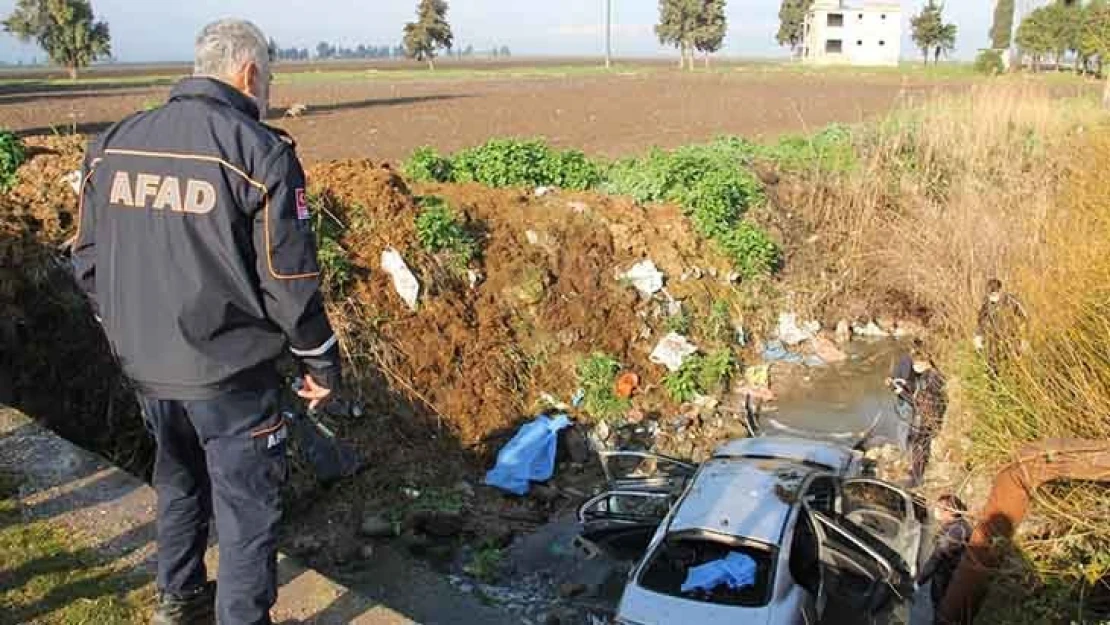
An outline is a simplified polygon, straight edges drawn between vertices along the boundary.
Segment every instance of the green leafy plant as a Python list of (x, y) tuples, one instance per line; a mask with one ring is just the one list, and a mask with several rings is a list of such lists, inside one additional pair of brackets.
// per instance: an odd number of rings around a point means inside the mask
[(317, 257), (322, 276), (322, 284), (325, 290), (334, 296), (342, 296), (353, 278), (353, 265), (346, 249), (342, 246), (341, 241), (346, 229), (344, 225), (327, 209), (323, 198), (314, 195), (308, 198), (314, 221), (314, 227), (317, 243)]
[(504, 558), (503, 551), (496, 547), (488, 545), (478, 550), (463, 570), (467, 573), (485, 584), (493, 584), (498, 580)]
[(729, 302), (725, 300), (715, 300), (712, 305), (710, 312), (704, 324), (704, 336), (711, 341), (728, 342), (732, 341), (733, 331), (730, 307)]
[(731, 259), (738, 272), (745, 278), (752, 278), (773, 273), (781, 266), (782, 254), (780, 246), (770, 238), (766, 232), (757, 226), (748, 222), (741, 222), (731, 229), (723, 232), (716, 237), (716, 241), (722, 252)]
[(423, 248), (432, 253), (447, 253), (455, 265), (463, 269), (477, 256), (478, 246), (475, 240), (465, 229), (458, 216), (442, 197), (427, 196), (419, 199), (421, 209), (416, 218), (416, 230), (417, 238)]
[(9, 191), (16, 183), (19, 168), (26, 160), (26, 152), (22, 141), (13, 133), (6, 131), (0, 131), (0, 191), (5, 192)]
[(630, 401), (616, 397), (614, 389), (616, 378), (622, 367), (618, 361), (603, 353), (595, 353), (578, 363), (577, 370), (578, 382), (584, 393), (583, 408), (585, 412), (600, 420), (607, 420), (621, 416), (630, 408)]
[(450, 157), (442, 157), (429, 147), (416, 150), (404, 167), (406, 174), (418, 181), (459, 182), (476, 182), (490, 187), (551, 186), (573, 190), (585, 190), (595, 187), (601, 180), (601, 167), (577, 150), (557, 151), (539, 139), (494, 139), (485, 144), (464, 150)]
[(702, 362), (702, 357), (694, 354), (685, 360), (679, 370), (670, 373), (663, 378), (663, 385), (669, 395), (676, 402), (683, 403), (692, 400), (699, 392), (699, 379)]
[(688, 402), (700, 394), (712, 394), (718, 392), (721, 386), (727, 384), (736, 370), (737, 362), (731, 349), (723, 348), (706, 355), (694, 355), (687, 358), (678, 371), (668, 374), (663, 381), (663, 386), (674, 401), (681, 403)]
[(453, 180), (453, 167), (450, 159), (441, 155), (433, 148), (429, 146), (423, 146), (415, 150), (408, 160), (403, 164), (402, 169), (405, 175), (416, 182), (449, 182)]
[(761, 156), (775, 163), (781, 170), (790, 171), (844, 172), (852, 170), (858, 163), (854, 142), (854, 134), (849, 127), (839, 124), (832, 124), (811, 136), (785, 136), (775, 145), (761, 150)]
[(682, 307), (677, 314), (672, 315), (667, 318), (665, 322), (665, 327), (668, 332), (672, 332), (684, 335), (689, 333), (693, 323), (693, 315), (687, 308)]

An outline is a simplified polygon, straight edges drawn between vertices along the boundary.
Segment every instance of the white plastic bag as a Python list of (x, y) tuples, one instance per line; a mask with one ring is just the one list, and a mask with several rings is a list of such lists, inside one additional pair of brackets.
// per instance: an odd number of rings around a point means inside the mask
[(630, 283), (642, 294), (646, 297), (650, 297), (661, 290), (664, 284), (664, 274), (658, 270), (658, 269), (652, 260), (645, 260), (636, 264), (629, 270), (620, 276), (621, 280), (626, 280)]
[(697, 347), (684, 336), (671, 332), (661, 340), (649, 357), (651, 362), (663, 365), (673, 372), (678, 371), (686, 359), (697, 352)]
[(381, 258), (381, 266), (384, 271), (391, 276), (395, 289), (402, 299), (411, 310), (416, 311), (418, 307), (418, 300), (420, 289), (419, 283), (399, 253), (394, 248), (388, 248), (383, 251)]

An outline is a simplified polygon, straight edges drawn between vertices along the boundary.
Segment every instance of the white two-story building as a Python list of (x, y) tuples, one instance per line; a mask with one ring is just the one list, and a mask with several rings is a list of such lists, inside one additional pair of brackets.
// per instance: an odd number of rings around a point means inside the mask
[(901, 3), (896, 0), (816, 0), (805, 21), (804, 40), (802, 56), (804, 62), (816, 65), (892, 66), (898, 64), (901, 56), (902, 26)]

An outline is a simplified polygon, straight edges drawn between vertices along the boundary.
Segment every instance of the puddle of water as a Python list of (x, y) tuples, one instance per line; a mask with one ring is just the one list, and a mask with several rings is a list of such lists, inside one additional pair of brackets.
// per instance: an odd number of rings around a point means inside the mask
[(849, 360), (843, 363), (807, 369), (807, 378), (783, 394), (774, 405), (774, 411), (767, 413), (763, 423), (771, 428), (776, 421), (790, 428), (812, 433), (817, 436), (866, 431), (877, 420), (877, 424), (872, 434), (871, 444), (897, 441), (899, 434), (894, 395), (884, 384), (896, 360), (906, 348), (903, 344), (893, 340), (854, 341), (847, 346)]

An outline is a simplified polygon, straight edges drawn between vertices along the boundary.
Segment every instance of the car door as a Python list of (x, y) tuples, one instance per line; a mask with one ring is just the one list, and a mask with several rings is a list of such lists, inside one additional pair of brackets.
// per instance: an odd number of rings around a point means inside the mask
[(689, 480), (697, 472), (697, 466), (674, 458), (645, 452), (629, 451), (601, 451), (599, 457), (610, 490), (664, 492), (678, 494), (682, 492)]
[[(585, 539), (586, 550), (597, 549), (618, 559), (629, 560), (638, 559), (647, 548), (653, 536), (679, 496), (668, 492), (636, 491), (616, 491), (605, 492), (586, 501), (578, 510), (578, 519), (580, 526), (580, 537)], [(584, 541), (579, 541), (580, 549)]]
[(918, 561), (923, 539), (922, 524), (912, 495), (900, 488), (876, 479), (861, 478), (844, 480), (840, 483), (840, 496), (837, 502), (837, 513), (855, 525), (862, 528), (881, 541), (899, 556), (897, 564), (912, 576), (916, 574)]
[[(832, 622), (867, 622), (888, 607), (892, 599), (900, 596), (897, 590), (903, 582), (902, 576), (888, 558), (875, 548), (876, 539), (841, 517), (834, 517), (809, 509), (817, 535), (823, 588), (827, 602), (824, 617)], [(866, 614), (867, 620), (859, 619)]]

